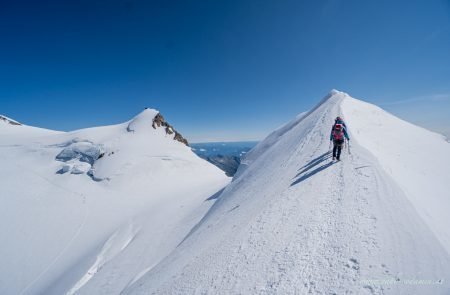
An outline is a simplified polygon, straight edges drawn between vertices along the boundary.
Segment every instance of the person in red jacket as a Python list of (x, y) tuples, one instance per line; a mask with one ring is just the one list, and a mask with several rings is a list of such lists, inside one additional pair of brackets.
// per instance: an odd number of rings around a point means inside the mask
[(332, 128), (330, 136), (330, 141), (333, 141), (333, 160), (337, 159), (339, 162), (343, 143), (345, 139), (350, 140), (346, 130), (345, 125), (337, 122), (336, 121)]

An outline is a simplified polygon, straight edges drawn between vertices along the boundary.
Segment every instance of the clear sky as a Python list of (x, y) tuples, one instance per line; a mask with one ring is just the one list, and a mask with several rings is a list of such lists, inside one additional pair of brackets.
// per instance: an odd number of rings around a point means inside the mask
[(261, 139), (275, 128), (314, 105), (334, 87), (353, 96), (376, 104), (405, 119), (428, 128), (450, 134), (450, 0), (313, 0), (208, 0), (152, 1), (116, 0), (38, 1), (4, 0), (0, 2), (0, 113), (27, 124), (59, 130), (71, 130), (86, 127), (118, 123), (128, 120), (147, 106), (160, 110), (170, 123), (191, 141), (248, 140)]

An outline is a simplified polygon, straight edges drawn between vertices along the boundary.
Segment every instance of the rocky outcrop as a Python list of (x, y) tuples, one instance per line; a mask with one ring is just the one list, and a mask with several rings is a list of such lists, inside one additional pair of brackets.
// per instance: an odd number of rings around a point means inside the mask
[(163, 116), (159, 113), (154, 117), (152, 124), (152, 127), (155, 129), (161, 127), (165, 129), (166, 134), (170, 135), (175, 134), (174, 136), (174, 140), (178, 141), (186, 145), (186, 146), (190, 146), (187, 140), (179, 133), (167, 122), (165, 120)]
[(2, 121), (8, 124), (17, 126), (21, 126), (22, 124), (16, 121), (2, 115), (0, 115), (0, 121)]
[(189, 146), (189, 144), (187, 140), (188, 139), (186, 139), (179, 133), (175, 131), (175, 135), (174, 140), (176, 140), (182, 143), (183, 143), (187, 146)]

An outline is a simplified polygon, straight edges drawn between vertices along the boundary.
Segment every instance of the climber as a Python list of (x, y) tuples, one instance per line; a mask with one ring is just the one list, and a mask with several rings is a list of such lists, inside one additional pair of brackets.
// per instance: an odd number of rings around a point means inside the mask
[(340, 156), (343, 144), (345, 139), (350, 140), (346, 130), (345, 124), (342, 120), (340, 121), (337, 120), (339, 117), (336, 119), (335, 123), (332, 128), (330, 136), (330, 141), (333, 141), (334, 146), (333, 147), (333, 160), (338, 159), (336, 160), (340, 161)]
[(339, 116), (337, 118), (336, 116), (335, 122), (333, 126), (334, 129), (334, 125), (338, 124), (342, 124), (345, 129), (347, 129), (347, 127), (343, 119)]

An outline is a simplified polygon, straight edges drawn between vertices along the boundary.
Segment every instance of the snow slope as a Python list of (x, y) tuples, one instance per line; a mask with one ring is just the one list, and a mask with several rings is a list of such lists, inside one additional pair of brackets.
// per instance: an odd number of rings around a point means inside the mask
[(226, 185), (230, 181), (221, 170), (198, 157), (184, 144), (173, 139), (175, 134), (167, 134), (163, 127), (152, 128), (152, 121), (159, 112), (147, 109), (129, 121), (118, 125), (85, 129), (72, 132), (58, 132), (0, 121), (0, 235), (2, 242), (0, 248), (0, 294), (117, 294), (150, 266), (156, 264), (177, 246), (213, 203), (206, 200)]
[[(318, 106), (308, 113), (300, 115), (291, 122), (271, 134), (248, 154), (243, 166), (202, 220), (194, 227), (184, 241), (163, 260), (143, 273), (124, 290), (122, 294), (450, 294), (450, 215), (445, 213), (450, 211), (450, 145), (443, 137), (395, 118), (377, 107), (357, 100), (340, 91), (332, 91)], [(342, 162), (332, 163), (329, 151), (329, 136), (332, 123), (337, 115), (344, 115), (349, 127), (352, 148), (344, 150)]]

